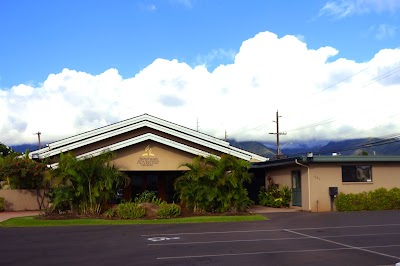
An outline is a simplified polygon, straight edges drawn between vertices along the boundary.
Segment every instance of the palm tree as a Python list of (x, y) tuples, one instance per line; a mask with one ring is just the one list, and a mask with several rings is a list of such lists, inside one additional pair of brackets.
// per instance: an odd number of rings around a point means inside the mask
[[(87, 157), (83, 159), (78, 159), (69, 153), (60, 155), (60, 161), (57, 169), (53, 170), (51, 174), (51, 184), (56, 188), (53, 195), (55, 202), (69, 200), (71, 205), (78, 208), (80, 213), (85, 214), (99, 214), (104, 203), (106, 203), (119, 187), (129, 185), (129, 178), (110, 163), (114, 155), (110, 151), (95, 157)], [(59, 190), (59, 195), (56, 194)]]
[(230, 210), (239, 211), (243, 211), (249, 206), (251, 202), (248, 196), (247, 191), (244, 187), (244, 182), (251, 182), (251, 174), (247, 173), (250, 166), (249, 162), (239, 159), (230, 155), (224, 155), (219, 159), (213, 156), (205, 158), (199, 157), (194, 159), (192, 163), (188, 163), (181, 165), (190, 168), (184, 174), (175, 181), (175, 187), (182, 203), (195, 211), (207, 211), (224, 212)]

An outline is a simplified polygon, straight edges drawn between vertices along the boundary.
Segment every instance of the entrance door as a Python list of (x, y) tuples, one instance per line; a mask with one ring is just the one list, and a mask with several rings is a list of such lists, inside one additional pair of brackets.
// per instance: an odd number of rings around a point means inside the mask
[(292, 171), (292, 206), (302, 206), (302, 204), (301, 197), (302, 199), (301, 190), (301, 172), (297, 170), (298, 171)]

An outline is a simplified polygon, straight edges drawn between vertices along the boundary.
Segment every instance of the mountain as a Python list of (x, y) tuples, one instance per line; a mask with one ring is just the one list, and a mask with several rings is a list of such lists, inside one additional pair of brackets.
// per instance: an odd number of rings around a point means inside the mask
[[(288, 156), (295, 156), (306, 155), (307, 152), (312, 152), (316, 155), (330, 155), (334, 153), (344, 155), (384, 155), (388, 156), (392, 155), (396, 156), (400, 156), (400, 139), (396, 138), (360, 138), (358, 139), (353, 139), (338, 141), (333, 141), (323, 144), (319, 142), (292, 145), (292, 147), (282, 147), (281, 145), (283, 155)], [(252, 141), (238, 142), (230, 140), (231, 145), (235, 146), (266, 157), (272, 158), (275, 154), (275, 143), (263, 143)]]
[(263, 144), (261, 142), (251, 141), (246, 141), (238, 142), (234, 140), (228, 140), (229, 143), (233, 146), (241, 149), (246, 150), (265, 157), (271, 157), (275, 156), (275, 151), (267, 147)]
[(24, 153), (28, 150), (31, 151), (37, 150), (38, 149), (38, 145), (36, 144), (20, 144), (22, 145), (18, 145), (10, 146), (15, 152)]

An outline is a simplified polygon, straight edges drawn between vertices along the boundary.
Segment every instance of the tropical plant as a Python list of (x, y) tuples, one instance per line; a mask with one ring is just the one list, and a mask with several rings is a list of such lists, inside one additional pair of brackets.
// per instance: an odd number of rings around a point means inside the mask
[(134, 202), (138, 204), (145, 203), (151, 203), (156, 205), (160, 205), (163, 201), (159, 198), (157, 198), (156, 192), (152, 191), (145, 190), (145, 191), (135, 197)]
[(145, 214), (145, 208), (144, 208), (133, 202), (125, 202), (127, 203), (122, 203), (118, 205), (117, 210), (117, 214), (119, 218), (124, 219), (135, 219), (142, 218)]
[(187, 163), (180, 165), (189, 168), (183, 175), (176, 179), (175, 184), (175, 188), (180, 199), (187, 207), (195, 212), (201, 212), (205, 211), (212, 212), (223, 212), (231, 210), (236, 211), (243, 211), (252, 203), (248, 196), (247, 190), (243, 187), (245, 182), (251, 182), (252, 175), (247, 170), (251, 167), (249, 162), (239, 159), (230, 155), (222, 155), (220, 159), (213, 156), (205, 157), (197, 157), (193, 159), (192, 163)]
[(181, 212), (181, 207), (175, 203), (169, 204), (168, 203), (164, 201), (158, 206), (157, 215), (161, 218), (165, 219), (166, 218), (171, 218), (180, 216)]
[(129, 178), (123, 173), (118, 170), (115, 166), (110, 163), (114, 155), (110, 152), (106, 152), (95, 157), (87, 157), (82, 159), (78, 159), (70, 153), (66, 154), (60, 154), (60, 161), (57, 168), (51, 171), (51, 176), (49, 180), (53, 187), (54, 199), (53, 203), (55, 208), (68, 202), (74, 207), (76, 207), (81, 214), (100, 214), (103, 205), (114, 196), (118, 188), (129, 185)]
[(291, 196), (291, 189), (288, 188), (290, 187), (284, 186), (280, 186), (276, 184), (273, 183), (269, 185), (267, 189), (264, 188), (266, 187), (261, 187), (259, 193), (259, 201), (261, 205), (271, 207), (277, 208), (288, 207), (290, 206)]
[(111, 218), (115, 216), (116, 214), (116, 210), (114, 208), (110, 208), (108, 209), (103, 213), (106, 218)]

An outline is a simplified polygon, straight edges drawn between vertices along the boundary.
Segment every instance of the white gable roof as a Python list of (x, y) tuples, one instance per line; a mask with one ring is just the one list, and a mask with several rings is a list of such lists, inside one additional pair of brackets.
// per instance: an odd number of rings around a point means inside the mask
[[(38, 154), (40, 158), (50, 157), (58, 154), (62, 152), (66, 152), (72, 150), (106, 139), (131, 131), (141, 128), (146, 127), (171, 135), (226, 154), (230, 154), (236, 157), (247, 160), (267, 161), (267, 158), (230, 146), (229, 142), (224, 141), (206, 134), (163, 120), (147, 114), (139, 116), (116, 123), (67, 138), (51, 143), (47, 147), (30, 153), (30, 158), (34, 154)], [(125, 145), (126, 143), (134, 144), (134, 142), (144, 138), (165, 142), (166, 139), (152, 134), (146, 134), (129, 140), (124, 141), (102, 148), (101, 150), (109, 149)]]

